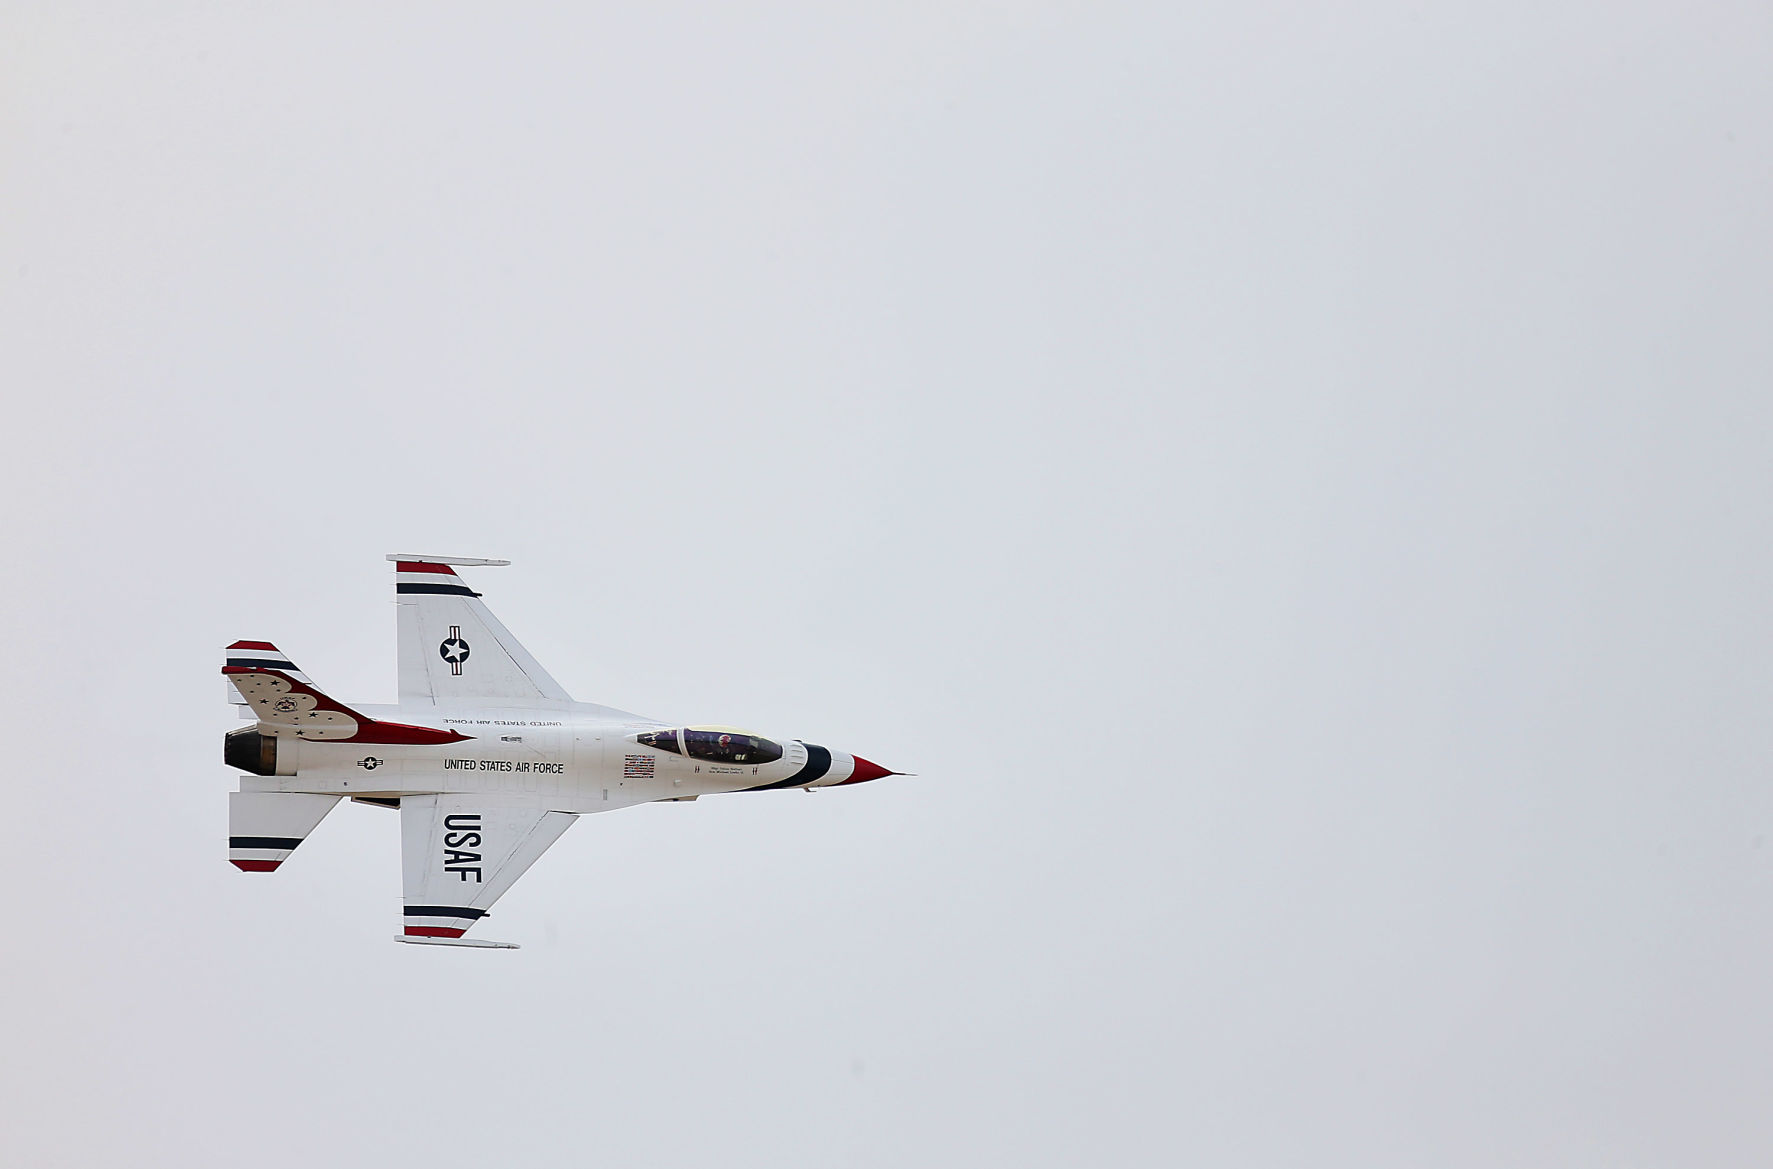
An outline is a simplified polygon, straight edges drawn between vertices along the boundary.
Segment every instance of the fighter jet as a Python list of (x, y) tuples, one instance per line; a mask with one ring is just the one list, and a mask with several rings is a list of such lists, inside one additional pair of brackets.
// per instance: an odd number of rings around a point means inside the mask
[(895, 774), (865, 759), (800, 740), (773, 738), (729, 726), (672, 724), (571, 698), (509, 632), (451, 566), (503, 566), (509, 561), (395, 554), (399, 698), (398, 706), (347, 705), (325, 694), (269, 641), (240, 640), (227, 647), (222, 671), (231, 685), (230, 698), (254, 724), (225, 734), (224, 762), (244, 773), (229, 803), (229, 858), (240, 871), (275, 872), (342, 799), (399, 811), (404, 902), (403, 943), (513, 949), (515, 944), (464, 936), (579, 816), (659, 801), (690, 801), (707, 794), (846, 786)]

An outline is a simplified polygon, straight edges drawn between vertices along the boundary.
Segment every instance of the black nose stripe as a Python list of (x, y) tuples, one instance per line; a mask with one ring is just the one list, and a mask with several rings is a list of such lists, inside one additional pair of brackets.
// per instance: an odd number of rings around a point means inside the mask
[(820, 779), (831, 769), (831, 752), (824, 747), (808, 743), (803, 743), (807, 752), (806, 764), (792, 776), (786, 779), (747, 790), (753, 791), (802, 786)]

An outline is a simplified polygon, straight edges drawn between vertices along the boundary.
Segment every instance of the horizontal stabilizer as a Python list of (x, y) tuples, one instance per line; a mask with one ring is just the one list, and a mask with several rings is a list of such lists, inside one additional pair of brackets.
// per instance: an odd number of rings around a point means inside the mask
[(397, 936), (395, 940), (409, 944), (453, 946), (471, 948), (498, 949), (517, 949), (521, 947), (517, 943), (465, 938)]
[(253, 872), (275, 871), (314, 829), (341, 798), (333, 795), (292, 793), (234, 792), (229, 795), (229, 859), (239, 870)]

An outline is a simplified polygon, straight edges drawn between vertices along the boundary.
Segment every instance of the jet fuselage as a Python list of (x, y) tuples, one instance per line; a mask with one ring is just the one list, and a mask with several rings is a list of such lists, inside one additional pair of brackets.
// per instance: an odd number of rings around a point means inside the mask
[[(559, 809), (589, 814), (654, 801), (694, 799), (709, 794), (792, 787), (815, 788), (863, 782), (889, 773), (865, 760), (798, 740), (770, 739), (728, 727), (679, 727), (594, 705), (575, 703), (557, 710), (481, 708), (461, 709), (360, 705), (354, 708), (376, 721), (432, 727), (467, 737), (447, 744), (411, 744), (344, 742), (275, 737), (267, 761), (263, 742), (230, 744), (231, 759), (256, 753), (257, 770), (275, 771), (256, 780), (242, 776), (242, 790), (342, 795), (365, 801), (392, 800), (415, 794), (476, 793), (538, 796)], [(691, 753), (700, 745), (681, 733), (716, 739), (701, 758)], [(742, 740), (738, 751), (717, 742), (722, 738)], [(249, 729), (231, 733), (242, 740), (258, 733)], [(742, 749), (753, 741), (763, 746), (752, 753)]]

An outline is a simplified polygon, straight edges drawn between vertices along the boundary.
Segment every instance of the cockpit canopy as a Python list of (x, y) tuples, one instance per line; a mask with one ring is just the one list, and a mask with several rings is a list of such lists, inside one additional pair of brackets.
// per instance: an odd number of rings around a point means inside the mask
[(735, 728), (719, 727), (695, 727), (642, 733), (635, 738), (640, 744), (696, 759), (722, 763), (755, 765), (779, 760), (784, 752), (780, 744)]

